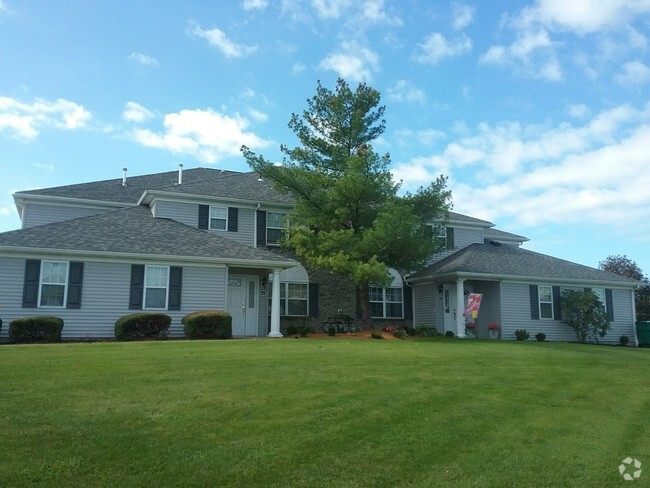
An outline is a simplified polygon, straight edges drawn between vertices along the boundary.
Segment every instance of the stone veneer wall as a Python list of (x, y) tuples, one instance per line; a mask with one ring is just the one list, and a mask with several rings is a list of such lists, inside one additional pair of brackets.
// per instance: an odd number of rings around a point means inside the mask
[[(356, 319), (357, 315), (357, 292), (356, 287), (348, 278), (326, 270), (315, 269), (303, 264), (309, 275), (310, 282), (318, 284), (319, 290), (319, 317), (281, 317), (281, 329), (283, 333), (289, 325), (302, 326), (306, 325), (314, 327), (315, 331), (320, 331), (322, 323), (330, 316), (337, 314), (339, 309), (344, 314)], [(382, 327), (389, 324), (393, 325), (412, 326), (412, 320), (388, 319), (375, 319), (371, 322), (373, 327)], [(276, 247), (267, 247), (266, 250), (283, 256), (298, 260), (292, 251)]]

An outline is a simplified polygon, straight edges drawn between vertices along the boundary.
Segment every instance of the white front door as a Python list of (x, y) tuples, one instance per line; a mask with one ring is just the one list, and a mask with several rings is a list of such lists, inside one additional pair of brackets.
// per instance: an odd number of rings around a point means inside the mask
[(233, 336), (258, 336), (258, 301), (257, 297), (258, 277), (249, 276), (231, 275), (228, 280), (227, 301), (227, 311), (232, 317), (232, 328)]
[(443, 306), (444, 328), (444, 332), (451, 331), (456, 335), (457, 333), (456, 319), (457, 313), (456, 296), (457, 294), (455, 285), (443, 285)]

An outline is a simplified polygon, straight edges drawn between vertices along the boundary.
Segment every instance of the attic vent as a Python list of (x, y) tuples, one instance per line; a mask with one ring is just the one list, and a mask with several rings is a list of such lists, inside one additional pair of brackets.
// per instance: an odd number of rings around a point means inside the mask
[(122, 182), (122, 186), (126, 186), (127, 176), (127, 168), (123, 168)]

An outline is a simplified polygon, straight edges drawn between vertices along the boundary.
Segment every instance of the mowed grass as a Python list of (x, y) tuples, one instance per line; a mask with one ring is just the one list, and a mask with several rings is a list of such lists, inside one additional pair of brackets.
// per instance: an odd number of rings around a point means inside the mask
[(437, 486), (514, 487), (547, 486), (627, 486), (617, 469), (627, 455), (641, 460), (645, 469), (637, 484), (650, 483), (650, 350), (565, 344), (440, 340), (407, 341), (284, 339), (278, 340), (68, 344), (0, 347), (0, 486), (194, 486), (291, 487)]

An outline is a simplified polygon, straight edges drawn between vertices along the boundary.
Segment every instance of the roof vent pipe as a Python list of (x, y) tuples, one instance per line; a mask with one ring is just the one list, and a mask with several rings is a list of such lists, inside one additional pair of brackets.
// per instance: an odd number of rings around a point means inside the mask
[(126, 186), (127, 176), (127, 168), (123, 168), (122, 182), (122, 186)]
[(177, 184), (180, 185), (182, 184), (183, 172), (183, 165), (181, 162), (178, 167), (178, 180)]

